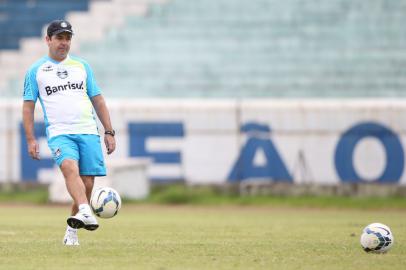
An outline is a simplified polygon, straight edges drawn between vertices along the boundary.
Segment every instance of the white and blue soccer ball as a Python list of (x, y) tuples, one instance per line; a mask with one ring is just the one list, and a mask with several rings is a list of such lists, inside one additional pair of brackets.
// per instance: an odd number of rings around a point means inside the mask
[(394, 237), (389, 227), (381, 223), (372, 223), (365, 227), (363, 230), (360, 240), (361, 245), (364, 251), (374, 253), (385, 253), (390, 250), (394, 243)]
[(92, 194), (90, 202), (92, 209), (96, 216), (103, 218), (112, 218), (117, 214), (121, 207), (121, 199), (119, 193), (115, 190), (109, 187), (103, 187), (95, 190)]

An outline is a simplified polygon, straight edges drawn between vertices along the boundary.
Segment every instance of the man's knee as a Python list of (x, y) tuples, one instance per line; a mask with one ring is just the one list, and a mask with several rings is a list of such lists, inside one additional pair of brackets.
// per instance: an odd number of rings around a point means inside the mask
[(78, 166), (77, 161), (68, 159), (65, 159), (62, 163), (60, 167), (61, 170), (65, 177), (79, 175), (79, 170)]

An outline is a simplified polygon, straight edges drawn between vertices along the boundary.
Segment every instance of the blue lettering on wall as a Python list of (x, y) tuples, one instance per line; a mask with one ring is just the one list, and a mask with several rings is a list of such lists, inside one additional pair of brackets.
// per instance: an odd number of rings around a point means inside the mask
[(377, 182), (388, 183), (394, 183), (399, 181), (402, 175), (404, 168), (404, 153), (402, 145), (397, 135), (389, 129), (381, 124), (370, 122), (357, 124), (343, 134), (336, 148), (335, 155), (335, 166), (340, 179), (344, 182), (361, 182), (365, 181), (357, 173), (354, 167), (353, 156), (356, 145), (363, 139), (367, 137), (372, 137), (378, 139), (383, 144), (386, 154), (386, 167), (381, 176), (376, 179)]
[[(153, 152), (146, 149), (146, 140), (153, 137), (183, 137), (184, 133), (183, 124), (179, 122), (142, 122), (138, 123), (128, 123), (129, 133), (130, 156), (135, 157), (147, 157), (151, 158), (155, 164), (181, 164), (181, 152), (171, 152), (157, 151)], [(150, 178), (154, 181), (170, 181), (181, 180), (179, 177), (175, 178), (160, 176), (153, 176)]]
[[(35, 160), (30, 157), (27, 150), (27, 143), (25, 134), (22, 123), (20, 125), (20, 129), (21, 147), (20, 151), (21, 159), (21, 169), (20, 173), (21, 173), (22, 180), (28, 182), (37, 181), (39, 169), (44, 168), (53, 168), (54, 164), (52, 159), (41, 158), (40, 160)], [(37, 140), (42, 137), (46, 137), (45, 128), (45, 124), (42, 122), (34, 124), (34, 134)]]
[[(337, 173), (342, 182), (363, 182), (368, 181), (360, 177), (354, 166), (353, 156), (357, 144), (362, 140), (368, 137), (377, 138), (384, 146), (387, 163), (381, 175), (377, 177), (376, 182), (389, 183), (399, 182), (404, 170), (404, 151), (398, 135), (388, 128), (378, 123), (367, 122), (358, 124), (352, 127), (342, 135), (337, 145), (334, 155), (334, 160)], [(231, 182), (257, 178), (265, 178), (280, 181), (292, 182), (293, 180), (275, 146), (270, 138), (270, 127), (256, 123), (246, 123), (241, 128), (241, 132), (246, 134), (248, 138), (229, 174), (227, 180)], [(183, 124), (179, 122), (138, 122), (129, 124), (129, 154), (133, 157), (144, 157), (151, 158), (154, 164), (181, 164), (182, 158), (180, 151), (149, 151), (146, 147), (146, 141), (151, 138), (166, 137), (181, 138), (185, 136)], [(39, 160), (34, 160), (28, 155), (25, 134), (21, 123), (20, 125), (21, 153), (21, 178), (25, 181), (37, 181), (39, 170), (43, 168), (52, 168), (54, 164), (51, 158), (43, 158)], [(35, 123), (34, 130), (36, 138), (46, 137), (44, 122)], [(257, 166), (254, 161), (257, 151), (263, 151), (265, 159), (265, 163)], [(181, 180), (181, 176), (176, 178), (161, 176), (153, 176), (152, 181), (166, 181)]]
[[(247, 133), (248, 137), (249, 137), (241, 152), (228, 177), (228, 181), (235, 182), (255, 178), (265, 178), (276, 181), (292, 182), (293, 180), (279, 154), (276, 148), (273, 144), (270, 138), (270, 129), (267, 125), (263, 125), (255, 123), (247, 123), (241, 127), (241, 132)], [(254, 162), (255, 155), (258, 150), (263, 150), (266, 160), (265, 165), (261, 166), (255, 165)]]

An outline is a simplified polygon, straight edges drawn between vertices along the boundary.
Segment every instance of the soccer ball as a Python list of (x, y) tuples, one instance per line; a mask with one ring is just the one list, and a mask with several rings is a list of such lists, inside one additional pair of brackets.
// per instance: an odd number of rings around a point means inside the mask
[(394, 237), (389, 227), (383, 224), (379, 223), (372, 223), (364, 228), (361, 236), (360, 241), (362, 247), (366, 252), (379, 253), (386, 253), (393, 245), (394, 241)]
[(103, 218), (112, 218), (117, 214), (121, 207), (121, 200), (120, 196), (117, 191), (111, 188), (107, 187), (103, 187), (95, 190), (92, 194), (90, 202), (93, 211), (98, 217)]

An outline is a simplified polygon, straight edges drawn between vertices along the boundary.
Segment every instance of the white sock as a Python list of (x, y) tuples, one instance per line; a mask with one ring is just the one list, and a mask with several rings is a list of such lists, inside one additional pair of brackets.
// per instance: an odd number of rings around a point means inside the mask
[(66, 232), (73, 233), (77, 233), (78, 230), (69, 226), (70, 225), (67, 225)]
[(90, 214), (92, 213), (91, 210), (90, 206), (87, 204), (81, 204), (78, 206), (79, 212)]

